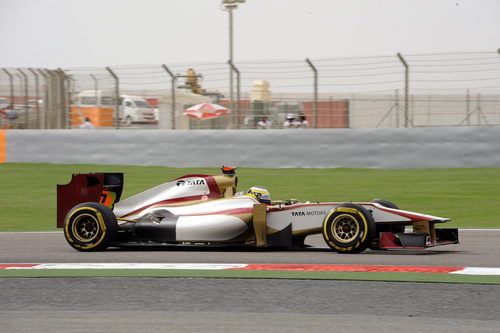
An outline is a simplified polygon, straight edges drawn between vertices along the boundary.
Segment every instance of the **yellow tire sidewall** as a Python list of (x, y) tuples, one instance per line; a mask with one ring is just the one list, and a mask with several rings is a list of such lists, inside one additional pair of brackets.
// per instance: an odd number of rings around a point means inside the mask
[[(76, 209), (69, 214), (66, 218), (64, 226), (64, 230), (66, 238), (70, 245), (76, 248), (84, 250), (91, 250), (101, 245), (107, 235), (107, 231), (106, 224), (102, 215), (100, 211), (95, 208), (88, 206), (83, 206)], [(98, 240), (94, 242), (88, 243), (82, 242), (76, 239), (71, 230), (73, 224), (80, 214), (88, 214), (90, 210), (92, 216), (96, 219), (99, 225), (100, 231), (99, 230), (100, 235), (97, 236)]]
[[(368, 236), (368, 231), (369, 226), (367, 220), (363, 213), (357, 209), (352, 207), (345, 207), (341, 206), (333, 209), (326, 217), (323, 224), (323, 235), (325, 240), (330, 247), (340, 252), (350, 252), (360, 247), (366, 240)], [(342, 215), (347, 215), (352, 216), (353, 219), (357, 221), (359, 228), (359, 233), (363, 233), (360, 238), (357, 234), (358, 239), (356, 239), (352, 245), (348, 246), (340, 246), (339, 244), (340, 242), (336, 240), (333, 234), (332, 229), (334, 223), (336, 218)]]

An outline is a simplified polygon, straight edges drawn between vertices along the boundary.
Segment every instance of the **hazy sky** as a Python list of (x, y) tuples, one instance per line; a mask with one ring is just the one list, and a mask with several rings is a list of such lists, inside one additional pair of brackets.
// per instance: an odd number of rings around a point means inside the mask
[[(221, 0), (0, 0), (0, 67), (38, 67), (45, 68), (139, 64), (169, 64), (183, 62), (219, 62), (228, 60), (228, 13), (220, 9)], [(288, 59), (292, 60), (328, 58), (344, 56), (389, 55), (399, 52), (410, 54), (464, 51), (488, 51), (500, 48), (500, 0), (264, 0), (248, 0), (234, 12), (234, 62), (267, 59)]]

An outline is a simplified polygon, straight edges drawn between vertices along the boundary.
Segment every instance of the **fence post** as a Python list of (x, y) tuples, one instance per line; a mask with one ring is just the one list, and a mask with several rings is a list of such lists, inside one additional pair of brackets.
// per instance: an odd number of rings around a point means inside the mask
[(119, 111), (120, 107), (120, 95), (119, 84), (119, 80), (118, 76), (114, 73), (110, 67), (106, 67), (106, 69), (111, 75), (114, 78), (115, 82), (115, 93), (116, 103), (115, 107), (116, 107), (115, 111), (116, 125), (116, 129), (119, 129), (120, 127)]
[(97, 94), (98, 88), (98, 80), (95, 75), (91, 74), (90, 75), (94, 82), (94, 90), (97, 97), (98, 92)]
[(13, 76), (7, 69), (3, 68), (3, 71), (7, 74), (9, 78), (10, 90), (10, 104), (14, 105), (14, 87)]
[(28, 68), (28, 69), (33, 75), (35, 79), (35, 91), (36, 105), (35, 103), (36, 111), (36, 121), (38, 129), (42, 128), (41, 127), (40, 109), (40, 105), (39, 100), (40, 99), (39, 92), (39, 79), (38, 75), (34, 69), (32, 68)]
[(400, 110), (399, 99), (399, 91), (397, 88), (395, 91), (395, 99), (394, 103), (390, 108), (387, 113), (383, 116), (379, 122), (379, 123), (374, 127), (377, 128), (383, 123), (386, 118), (390, 116), (391, 113), (395, 110), (396, 129), (397, 128), (399, 128), (399, 114)]
[(70, 117), (68, 117), (70, 112), (69, 103), (69, 78), (64, 71), (60, 67), (54, 71), (57, 76), (59, 84), (60, 104), (60, 108), (58, 114), (58, 128), (70, 128)]
[(59, 68), (59, 73), (62, 75), (64, 88), (63, 90), (64, 96), (64, 103), (66, 120), (66, 124), (67, 128), (71, 128), (71, 120), (72, 122), (71, 113), (71, 104), (73, 103), (75, 91), (75, 80), (72, 75), (68, 75), (65, 71)]
[(61, 101), (62, 101), (61, 90), (61, 83), (60, 76), (56, 70), (49, 70), (51, 77), (51, 84), (52, 82), (51, 88), (54, 98), (55, 106), (52, 110), (51, 118), (51, 122), (52, 128), (60, 129), (61, 127), (60, 113), (62, 108)]
[(43, 107), (44, 109), (43, 126), (40, 127), (45, 129), (47, 128), (48, 118), (48, 110), (49, 110), (48, 106), (50, 101), (49, 86), (48, 76), (47, 73), (45, 73), (43, 69), (38, 69), (38, 71), (42, 76), (44, 78), (45, 84), (45, 93)]
[(240, 117), (240, 101), (241, 97), (240, 90), (241, 85), (239, 84), (241, 83), (240, 78), (240, 72), (236, 67), (230, 59), (228, 63), (233, 71), (236, 72), (237, 84), (237, 89), (236, 93), (237, 93), (236, 99), (237, 97), (236, 116), (236, 129), (239, 129)]
[(20, 73), (24, 80), (24, 128), (28, 128), (28, 111), (29, 113), (28, 106), (28, 102), (27, 104), (28, 98), (28, 78), (25, 72), (20, 68), (17, 68), (18, 72)]
[(407, 63), (401, 54), (402, 53), (397, 53), (397, 56), (405, 68), (405, 103), (404, 107), (405, 121), (405, 127), (409, 127), (409, 75), (409, 67)]
[(48, 122), (47, 127), (52, 129), (54, 128), (58, 128), (58, 114), (61, 107), (60, 102), (59, 75), (53, 70), (46, 69), (47, 73), (50, 80), (49, 91), (50, 95), (50, 102), (51, 106), (50, 109), (50, 113), (47, 118)]
[(309, 58), (305, 58), (307, 63), (313, 71), (314, 75), (314, 92), (313, 113), (313, 127), (316, 128), (318, 123), (317, 119), (318, 115), (317, 116), (318, 108), (318, 72), (314, 65), (312, 63)]
[[(96, 76), (92, 74), (90, 74), (90, 75), (94, 82), (94, 91), (96, 103), (99, 103), (98, 97), (99, 95), (99, 90), (98, 92), (99, 87), (98, 80)], [(81, 117), (83, 114), (81, 110), (80, 100), (79, 102), (78, 100), (78, 113), (79, 113)], [(84, 121), (84, 119), (81, 120)]]
[(171, 93), (172, 97), (171, 102), (172, 103), (171, 108), (171, 113), (172, 111), (171, 118), (171, 123), (172, 129), (176, 129), (176, 100), (175, 91), (176, 77), (164, 63), (161, 67), (170, 75), (171, 79)]

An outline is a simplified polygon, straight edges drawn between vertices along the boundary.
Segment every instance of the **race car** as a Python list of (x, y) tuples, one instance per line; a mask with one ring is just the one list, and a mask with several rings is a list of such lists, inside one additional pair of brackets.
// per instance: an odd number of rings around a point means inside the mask
[(253, 187), (245, 192), (237, 192), (238, 179), (235, 167), (223, 167), (220, 175), (189, 174), (169, 181), (120, 201), (124, 184), (124, 173), (103, 173), (73, 174), (71, 182), (64, 185), (57, 185), (57, 227), (63, 228), (66, 241), (77, 251), (97, 251), (112, 247), (122, 247), (134, 245), (234, 245), (270, 248), (283, 248), (300, 249), (305, 247), (305, 237), (320, 233), (329, 247), (338, 253), (358, 253), (368, 249), (421, 249), (441, 245), (458, 243), (458, 228), (436, 228), (435, 224), (449, 222), (451, 219), (402, 210), (393, 203), (385, 200), (374, 200), (370, 202), (300, 202), (296, 200), (272, 201), (269, 191), (262, 187)]

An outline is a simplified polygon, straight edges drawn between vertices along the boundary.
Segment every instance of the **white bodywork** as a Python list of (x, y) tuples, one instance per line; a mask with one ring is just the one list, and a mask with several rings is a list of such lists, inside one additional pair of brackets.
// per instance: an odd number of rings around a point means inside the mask
[[(253, 229), (252, 225), (254, 208), (259, 202), (250, 196), (244, 195), (221, 197), (219, 193), (211, 193), (214, 189), (215, 184), (212, 178), (202, 175), (188, 175), (155, 187), (116, 203), (112, 212), (120, 219), (127, 221), (142, 221), (146, 223), (160, 223), (166, 228), (171, 228), (175, 235), (175, 240), (181, 242), (201, 242), (230, 241), (244, 235)], [(281, 232), (290, 226), (293, 234), (306, 235), (321, 232), (321, 228), (325, 219), (333, 209), (341, 203), (330, 202), (322, 203), (308, 203), (280, 204), (266, 206), (265, 222), (267, 233)], [(375, 223), (394, 223), (411, 225), (414, 221), (424, 221), (445, 222), (449, 219), (429, 215), (389, 208), (376, 202), (355, 203), (365, 208), (373, 217)]]
[[(155, 204), (162, 201), (166, 198), (170, 199), (175, 199), (198, 195), (199, 196), (209, 195), (210, 191), (207, 183), (205, 179), (200, 177), (189, 177), (165, 183), (157, 186), (116, 203), (113, 211), (117, 217), (122, 217), (126, 216), (129, 219), (134, 219), (138, 217), (137, 213), (128, 217), (130, 213), (142, 208)], [(190, 208), (191, 213), (198, 211), (198, 208), (194, 209)], [(143, 215), (144, 211), (139, 214)]]
[[(176, 233), (176, 237), (178, 241), (194, 241), (198, 240), (207, 241), (226, 241), (237, 237), (247, 231), (248, 227), (246, 223), (238, 217), (227, 215), (208, 215), (201, 218), (198, 216), (180, 216), (177, 222)], [(210, 228), (206, 227), (210, 224)]]
[[(223, 175), (215, 176), (192, 174), (172, 180), (120, 201), (123, 188), (123, 173), (80, 174), (74, 175), (70, 183), (65, 185), (58, 185), (58, 227), (65, 227), (65, 236), (71, 246), (80, 251), (100, 250), (114, 244), (121, 246), (129, 243), (148, 244), (194, 244), (205, 243), (211, 245), (218, 243), (249, 245), (260, 247), (303, 247), (307, 235), (322, 234), (328, 246), (338, 252), (351, 253), (362, 251), (370, 246), (386, 249), (399, 248), (419, 248), (458, 243), (458, 228), (434, 228), (435, 223), (447, 222), (451, 219), (391, 208), (396, 205), (386, 200), (375, 200), (371, 202), (312, 202), (299, 203), (293, 199), (286, 201), (259, 201), (253, 192), (237, 192), (238, 179), (234, 167), (222, 167)], [(405, 226), (413, 226), (413, 232), (405, 232)]]
[[(277, 230), (281, 230), (292, 223), (292, 231), (299, 231), (321, 227), (324, 219), (333, 208), (341, 203), (324, 203), (304, 204), (298, 203), (298, 204), (287, 206), (283, 206), (280, 208), (271, 208), (267, 215), (267, 226)], [(388, 208), (376, 203), (357, 203), (361, 206), (371, 212), (375, 222), (382, 223), (409, 223), (413, 220), (409, 216), (425, 221), (440, 221), (444, 222), (450, 219), (440, 217)]]
[[(252, 214), (253, 205), (259, 203), (254, 199), (248, 196), (242, 196), (230, 198), (213, 199), (209, 200), (210, 191), (206, 180), (201, 177), (187, 177), (160, 185), (124, 200), (116, 203), (113, 211), (117, 217), (133, 220), (139, 219), (141, 216), (161, 210), (167, 210), (176, 217), (176, 241), (226, 241), (242, 235), (248, 230), (248, 226), (237, 214)], [(165, 198), (172, 200), (200, 196), (203, 200), (185, 204), (161, 204)]]

